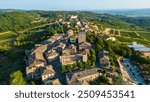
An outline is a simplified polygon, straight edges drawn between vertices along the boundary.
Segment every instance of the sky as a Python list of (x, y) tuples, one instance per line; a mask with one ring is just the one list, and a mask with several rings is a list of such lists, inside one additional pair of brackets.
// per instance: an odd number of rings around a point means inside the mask
[(0, 9), (15, 9), (32, 10), (98, 10), (115, 9), (137, 9), (146, 8), (150, 8), (150, 0), (0, 0)]

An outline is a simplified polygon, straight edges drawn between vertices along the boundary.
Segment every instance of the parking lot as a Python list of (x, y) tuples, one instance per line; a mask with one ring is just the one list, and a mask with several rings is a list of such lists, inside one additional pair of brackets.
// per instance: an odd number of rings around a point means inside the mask
[(130, 60), (128, 58), (124, 58), (123, 61), (123, 65), (126, 70), (128, 73), (131, 79), (137, 84), (141, 85), (145, 84), (144, 80), (140, 74), (139, 75), (139, 70), (136, 66), (131, 64)]

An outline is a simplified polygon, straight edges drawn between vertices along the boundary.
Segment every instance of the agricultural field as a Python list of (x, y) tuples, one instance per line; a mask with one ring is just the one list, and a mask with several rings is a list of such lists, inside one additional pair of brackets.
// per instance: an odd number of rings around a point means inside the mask
[(114, 34), (114, 30), (110, 30), (109, 34), (110, 32), (110, 34)]
[(16, 33), (12, 32), (8, 32), (4, 33), (0, 33), (0, 43), (6, 41), (7, 41), (11, 39), (16, 37), (18, 35)]
[(150, 47), (150, 33), (148, 32), (143, 32), (145, 31), (141, 32), (143, 31), (137, 32), (139, 31), (135, 32), (137, 31), (122, 31), (111, 29), (110, 32), (110, 34), (113, 34), (117, 39), (118, 40), (121, 42), (129, 44), (130, 43), (134, 41), (139, 43), (142, 44), (146, 45), (146, 46)]
[(114, 33), (115, 35), (119, 35), (119, 31), (117, 30), (115, 30)]
[(138, 39), (142, 38), (144, 38), (137, 33), (135, 32), (128, 32), (128, 35), (132, 38), (140, 38)]
[(110, 30), (110, 32), (108, 33), (112, 34), (119, 35), (119, 31), (117, 30)]
[(144, 38), (138, 34), (139, 33), (133, 32), (120, 32), (122, 36), (134, 38)]
[(150, 33), (141, 32), (143, 33), (138, 33), (138, 34), (148, 40), (150, 40)]
[(120, 32), (121, 36), (128, 37), (130, 37), (128, 33), (129, 32)]

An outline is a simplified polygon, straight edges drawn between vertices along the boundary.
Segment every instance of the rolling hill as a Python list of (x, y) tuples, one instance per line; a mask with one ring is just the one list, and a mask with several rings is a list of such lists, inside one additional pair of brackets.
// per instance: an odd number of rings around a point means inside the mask
[(150, 9), (124, 9), (120, 10), (114, 9), (116, 10), (96, 10), (92, 12), (99, 13), (106, 13), (114, 15), (120, 15), (130, 17), (150, 17)]

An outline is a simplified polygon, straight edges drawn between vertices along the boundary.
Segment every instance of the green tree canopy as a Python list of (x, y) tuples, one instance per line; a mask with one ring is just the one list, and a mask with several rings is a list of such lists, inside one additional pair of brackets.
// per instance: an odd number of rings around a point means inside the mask
[(23, 77), (23, 73), (22, 75), (21, 71), (17, 71), (15, 72), (10, 75), (10, 84), (13, 85), (25, 85), (26, 83), (26, 82)]
[(122, 77), (120, 76), (113, 76), (113, 84), (116, 85), (124, 85), (124, 82)]

